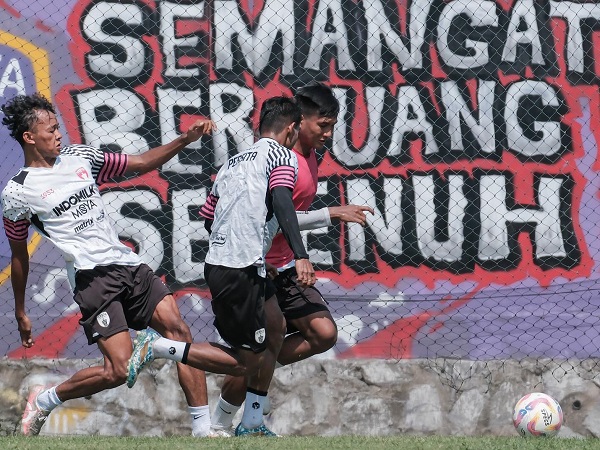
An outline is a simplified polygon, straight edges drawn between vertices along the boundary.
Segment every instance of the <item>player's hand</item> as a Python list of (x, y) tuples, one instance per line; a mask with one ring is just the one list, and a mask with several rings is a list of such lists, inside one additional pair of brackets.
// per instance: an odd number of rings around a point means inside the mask
[(23, 347), (27, 348), (31, 348), (34, 344), (32, 336), (32, 326), (30, 321), (27, 315), (17, 318), (18, 328), (20, 335)]
[(275, 279), (275, 278), (278, 274), (279, 273), (276, 266), (267, 262), (264, 264), (266, 265), (266, 269), (267, 275), (271, 280)]
[(216, 124), (212, 120), (204, 119), (199, 119), (190, 126), (185, 134), (184, 139), (187, 144), (197, 141), (202, 135), (205, 135), (217, 130)]
[(374, 212), (372, 208), (364, 205), (343, 205), (345, 206), (329, 207), (330, 218), (337, 219), (346, 222), (359, 223), (362, 227), (366, 226), (366, 222), (367, 218), (365, 212), (370, 212), (373, 216)]
[(298, 284), (302, 287), (306, 287), (313, 286), (316, 282), (316, 275), (313, 267), (311, 263), (308, 259), (299, 259), (295, 261), (295, 267), (297, 274), (297, 280)]

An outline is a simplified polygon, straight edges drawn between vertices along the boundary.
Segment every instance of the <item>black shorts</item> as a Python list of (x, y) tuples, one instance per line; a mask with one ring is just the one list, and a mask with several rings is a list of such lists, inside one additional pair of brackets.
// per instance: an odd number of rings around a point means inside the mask
[(82, 315), (80, 322), (84, 329), (90, 345), (98, 341), (102, 337), (106, 338), (131, 328), (137, 330), (145, 329), (149, 324), (159, 302), (171, 292), (158, 276), (145, 264), (137, 266), (126, 266), (118, 265), (98, 266), (93, 269), (85, 270), (78, 270), (75, 275), (75, 287), (74, 296), (75, 302), (79, 305)]
[(212, 297), (211, 305), (215, 316), (214, 324), (223, 339), (233, 348), (247, 348), (257, 353), (266, 350), (266, 322), (264, 306), (265, 299), (275, 295), (275, 288), (271, 281), (258, 275), (258, 267), (252, 266), (241, 268), (230, 268), (206, 263), (204, 271), (206, 281), (209, 287)]
[[(327, 303), (319, 291), (314, 287), (300, 288), (297, 283), (297, 276), (295, 268), (293, 267), (277, 274), (279, 275), (273, 280), (277, 290), (276, 294), (281, 311), (286, 319), (296, 319), (308, 316), (317, 312), (328, 311)], [(288, 333), (295, 331), (288, 325)]]

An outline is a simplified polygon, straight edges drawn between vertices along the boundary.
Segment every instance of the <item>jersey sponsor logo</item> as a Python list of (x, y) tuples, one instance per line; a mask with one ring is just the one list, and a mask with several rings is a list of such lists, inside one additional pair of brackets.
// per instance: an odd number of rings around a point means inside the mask
[(97, 317), (97, 321), (100, 326), (106, 328), (110, 323), (110, 318), (107, 312), (105, 311), (103, 312), (101, 312)]
[(75, 227), (74, 230), (75, 233), (78, 233), (91, 226), (94, 224), (94, 220), (91, 218), (89, 219), (84, 221), (80, 224)]
[(54, 189), (51, 188), (42, 193), (41, 198), (44, 199), (48, 197), (50, 195), (54, 193)]
[(175, 347), (170, 347), (168, 352), (169, 352), (170, 355), (175, 355), (176, 351)]
[(260, 329), (255, 331), (255, 341), (260, 344), (262, 344), (264, 341), (266, 336), (266, 332), (264, 328), (262, 328)]
[(211, 245), (219, 246), (223, 246), (225, 244), (227, 237), (223, 234), (217, 233), (213, 236), (211, 236)]
[[(53, 213), (58, 217), (68, 210), (73, 207), (78, 207), (82, 205), (82, 202), (85, 202), (85, 206), (83, 209), (86, 211), (80, 211), (80, 213), (86, 212), (96, 206), (96, 205), (93, 201), (88, 199), (93, 196), (94, 192), (94, 185), (89, 186), (72, 195), (66, 200), (62, 201), (59, 205), (53, 208)], [(77, 217), (81, 214), (75, 215), (74, 213), (74, 217)]]
[(239, 155), (233, 157), (229, 159), (228, 166), (228, 168), (232, 168), (234, 167), (241, 162), (246, 161), (251, 161), (255, 159), (256, 159), (258, 152), (246, 152)]
[(88, 173), (86, 169), (82, 167), (81, 167), (76, 170), (76, 172), (77, 176), (81, 179), (83, 180), (88, 179), (90, 178)]

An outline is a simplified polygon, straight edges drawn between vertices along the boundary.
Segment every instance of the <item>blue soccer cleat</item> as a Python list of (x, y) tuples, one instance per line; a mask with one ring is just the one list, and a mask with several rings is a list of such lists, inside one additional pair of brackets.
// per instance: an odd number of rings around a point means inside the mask
[(259, 426), (255, 428), (250, 429), (246, 428), (240, 423), (235, 430), (235, 436), (245, 437), (249, 436), (274, 437), (279, 437), (278, 435), (267, 428), (264, 423)]
[(154, 355), (152, 346), (155, 341), (161, 337), (158, 333), (150, 329), (138, 331), (135, 341), (132, 354), (129, 360), (128, 367), (127, 384), (128, 388), (132, 388), (136, 382), (139, 374), (144, 368), (154, 360)]

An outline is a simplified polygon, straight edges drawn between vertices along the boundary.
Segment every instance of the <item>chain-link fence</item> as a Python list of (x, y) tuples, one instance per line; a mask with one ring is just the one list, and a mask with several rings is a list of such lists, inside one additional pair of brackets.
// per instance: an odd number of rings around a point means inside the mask
[[(197, 341), (217, 339), (203, 273), (208, 236), (199, 212), (218, 168), (232, 155), (253, 143), (259, 108), (268, 96), (293, 94), (297, 88), (318, 80), (332, 87), (342, 106), (332, 139), (319, 154), (319, 184), (314, 208), (347, 204), (369, 204), (375, 211), (365, 228), (355, 224), (339, 224), (305, 233), (305, 243), (318, 270), (319, 285), (339, 326), (338, 344), (325, 357), (492, 359), (547, 358), (565, 360), (565, 369), (600, 356), (598, 279), (600, 203), (598, 188), (599, 93), (598, 37), (600, 4), (563, 1), (320, 0), (102, 1), (42, 0), (0, 2), (0, 95), (3, 102), (17, 94), (40, 91), (56, 103), (65, 143), (86, 143), (108, 151), (136, 154), (174, 139), (197, 117), (211, 117), (220, 129), (192, 145), (157, 171), (138, 178), (116, 180), (100, 188), (120, 235), (172, 288)], [(71, 295), (62, 259), (53, 246), (32, 234), (29, 246), (32, 256), (27, 303), (38, 345), (29, 350), (21, 348), (14, 318), (7, 239), (0, 240), (0, 310), (0, 348), (7, 357), (97, 357), (97, 349), (87, 345)], [(4, 156), (0, 172), (3, 187), (23, 163), (22, 150), (3, 127), (0, 134)]]

